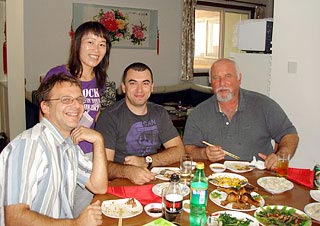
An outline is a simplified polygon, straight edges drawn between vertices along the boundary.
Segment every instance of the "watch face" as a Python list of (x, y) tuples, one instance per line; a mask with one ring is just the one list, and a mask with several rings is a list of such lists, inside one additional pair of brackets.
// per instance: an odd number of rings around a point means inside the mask
[(148, 163), (152, 163), (152, 157), (148, 156), (146, 158), (146, 162)]

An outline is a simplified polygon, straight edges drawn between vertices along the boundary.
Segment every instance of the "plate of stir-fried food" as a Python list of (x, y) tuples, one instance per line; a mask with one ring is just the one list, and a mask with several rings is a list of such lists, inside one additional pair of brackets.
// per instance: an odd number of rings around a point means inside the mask
[(256, 209), (265, 205), (265, 201), (262, 196), (257, 193), (257, 188), (253, 186), (249, 185), (239, 188), (229, 188), (219, 187), (210, 193), (209, 197), (212, 202), (219, 206), (230, 210), (247, 211), (251, 211), (256, 210)]
[(208, 217), (207, 224), (211, 226), (231, 226), (229, 225), (236, 226), (259, 226), (259, 222), (253, 217), (245, 213), (240, 212), (236, 211), (220, 211), (213, 213)]
[(209, 182), (216, 186), (228, 188), (235, 187), (239, 188), (245, 186), (248, 182), (247, 178), (243, 176), (233, 173), (215, 173), (211, 175), (210, 175), (208, 179), (209, 179)]
[(303, 212), (297, 209), (291, 207), (278, 205), (273, 205), (269, 206), (261, 207), (255, 211), (254, 216), (259, 222), (261, 224), (264, 226), (278, 226), (283, 225), (298, 226), (311, 226), (312, 224), (311, 218), (309, 217)]

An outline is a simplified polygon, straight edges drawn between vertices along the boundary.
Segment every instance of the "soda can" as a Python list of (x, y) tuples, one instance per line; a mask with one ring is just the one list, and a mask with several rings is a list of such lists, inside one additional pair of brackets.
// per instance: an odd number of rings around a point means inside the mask
[(316, 164), (314, 168), (314, 188), (320, 190), (320, 164)]

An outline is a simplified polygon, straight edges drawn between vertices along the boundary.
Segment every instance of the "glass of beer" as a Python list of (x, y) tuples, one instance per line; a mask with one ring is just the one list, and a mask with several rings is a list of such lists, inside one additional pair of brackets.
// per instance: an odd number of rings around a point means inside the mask
[(180, 183), (182, 183), (189, 184), (191, 179), (192, 169), (192, 157), (188, 155), (183, 155), (185, 156), (181, 156), (180, 161)]
[(286, 153), (278, 153), (277, 158), (277, 176), (282, 177), (287, 177), (289, 164), (290, 156), (290, 154)]

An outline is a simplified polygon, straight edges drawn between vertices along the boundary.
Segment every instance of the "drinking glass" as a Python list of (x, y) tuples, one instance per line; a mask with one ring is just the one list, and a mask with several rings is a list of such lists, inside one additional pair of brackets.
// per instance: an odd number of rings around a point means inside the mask
[(278, 153), (277, 158), (277, 176), (282, 177), (287, 177), (289, 164), (290, 158), (290, 154), (286, 153)]
[(188, 155), (183, 155), (185, 156), (181, 156), (180, 161), (180, 182), (182, 183), (189, 184), (191, 179), (192, 169), (192, 157)]

